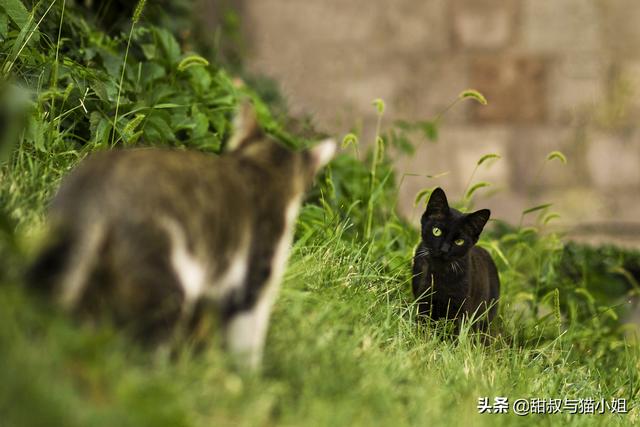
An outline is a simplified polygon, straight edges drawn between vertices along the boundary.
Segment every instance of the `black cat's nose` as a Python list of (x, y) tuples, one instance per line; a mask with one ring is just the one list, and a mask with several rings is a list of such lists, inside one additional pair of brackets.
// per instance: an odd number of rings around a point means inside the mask
[(440, 248), (443, 253), (448, 253), (448, 252), (450, 248), (450, 244), (447, 242), (446, 242), (442, 244), (441, 248)]

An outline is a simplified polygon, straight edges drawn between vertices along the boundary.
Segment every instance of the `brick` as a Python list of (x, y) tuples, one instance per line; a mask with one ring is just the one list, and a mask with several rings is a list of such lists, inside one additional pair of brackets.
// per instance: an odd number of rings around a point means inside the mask
[(336, 0), (302, 2), (290, 0), (246, 0), (244, 7), (243, 25), (249, 48), (246, 66), (251, 72), (270, 76), (279, 82), (293, 114), (311, 113), (317, 125), (329, 131), (343, 131), (351, 127), (356, 119), (372, 111), (371, 102), (374, 98), (383, 98), (391, 108), (402, 103), (403, 88), (414, 76), (414, 57), (426, 64), (432, 61), (423, 54), (447, 49), (449, 42), (446, 15), (446, 1), (432, 0), (417, 5), (410, 0), (398, 0), (391, 8), (387, 4), (358, 0), (347, 2)]
[(485, 55), (472, 58), (469, 71), (471, 86), (485, 95), (489, 103), (485, 106), (475, 104), (472, 109), (472, 118), (478, 122), (503, 122), (507, 121), (525, 123), (532, 123), (542, 121), (546, 118), (546, 84), (547, 76), (546, 63), (543, 59), (535, 57), (523, 57)]
[[(420, 190), (429, 187), (441, 186), (447, 193), (451, 201), (461, 200), (476, 163), (482, 155), (493, 152), (501, 154), (505, 153), (509, 135), (507, 128), (491, 126), (487, 127), (465, 127), (443, 130), (439, 141), (435, 143), (424, 141), (416, 142), (416, 154), (411, 157), (401, 157), (395, 166), (402, 184), (399, 189), (399, 210), (412, 220), (419, 219), (425, 206), (414, 207), (415, 197)], [(475, 175), (473, 182), (481, 180), (491, 181), (497, 188), (504, 187), (508, 176), (508, 166), (505, 159), (500, 159), (489, 166), (482, 166)], [(433, 179), (428, 176), (442, 175)], [(487, 193), (482, 193), (480, 199), (484, 198)]]
[[(554, 189), (583, 185), (588, 180), (583, 159), (583, 148), (584, 144), (576, 130), (569, 127), (523, 126), (512, 130), (507, 150), (509, 161), (509, 187), (515, 191), (525, 194), (537, 193)], [(557, 160), (547, 161), (546, 158), (549, 153), (556, 150), (561, 151), (567, 158), (567, 164), (563, 164)]]
[(640, 53), (640, 24), (640, 11), (637, 0), (609, 0), (611, 1), (601, 2), (601, 11), (603, 18), (603, 32), (605, 39), (605, 45), (608, 50), (620, 56), (633, 56), (637, 58)]
[(528, 52), (537, 53), (580, 52), (599, 52), (603, 48), (599, 16), (598, 0), (524, 0), (522, 11), (521, 48)]
[(600, 110), (607, 109), (614, 113), (613, 116), (605, 117), (602, 124), (612, 126), (632, 128), (637, 127), (637, 118), (640, 114), (640, 59), (630, 60), (626, 59), (618, 61), (612, 65), (608, 83), (610, 92), (608, 97), (603, 97), (601, 101)]
[(455, 171), (461, 175), (462, 191), (466, 191), (466, 186), (473, 171), (481, 157), (491, 153), (501, 155), (501, 159), (487, 161), (480, 166), (474, 176), (472, 184), (479, 181), (487, 181), (496, 186), (503, 186), (507, 184), (509, 175), (507, 146), (509, 142), (510, 133), (506, 127), (498, 126), (486, 126), (482, 127), (459, 127), (445, 130), (442, 143), (448, 146), (453, 145), (459, 148), (455, 164)]
[[(411, 57), (405, 58), (406, 73), (397, 77), (399, 84), (393, 104), (397, 107), (397, 116), (409, 120), (423, 120), (433, 118), (445, 110), (451, 103), (457, 99), (458, 94), (469, 86), (466, 61), (464, 57), (453, 55), (434, 56), (431, 60), (418, 59)], [(466, 121), (470, 102), (460, 102), (443, 116), (443, 124), (462, 123)]]
[[(450, 47), (450, 43), (447, 13), (447, 0), (430, 0), (426, 1), (404, 0), (395, 0), (391, 2), (372, 2), (368, 0), (358, 0), (362, 9), (373, 8), (378, 12), (378, 18), (376, 28), (377, 38), (372, 40), (368, 48), (377, 49), (387, 46), (390, 51), (408, 52), (414, 54), (442, 53)], [(341, 0), (337, 0), (339, 4), (348, 3)]]
[(594, 133), (590, 138), (587, 154), (588, 166), (591, 179), (594, 185), (604, 191), (619, 188), (636, 187), (640, 185), (640, 146), (637, 133), (631, 137), (626, 138), (621, 135), (606, 133)]
[(561, 123), (571, 123), (586, 115), (592, 115), (606, 95), (606, 88), (605, 84), (608, 66), (608, 61), (598, 56), (573, 54), (566, 56), (553, 63), (550, 68), (548, 82), (549, 118), (552, 122)]
[[(279, 54), (279, 50), (286, 50), (294, 48), (308, 49), (312, 43), (316, 45), (322, 44), (341, 43), (351, 44), (359, 42), (368, 42), (375, 33), (375, 28), (378, 12), (375, 7), (363, 7), (362, 1), (343, 2), (338, 0), (312, 1), (303, 2), (292, 0), (244, 0), (242, 21), (245, 32), (250, 39), (251, 45), (260, 50), (267, 49)], [(356, 15), (360, 19), (352, 19)]]
[(453, 26), (455, 38), (458, 44), (465, 48), (496, 49), (504, 47), (513, 39), (513, 29), (515, 21), (516, 3), (510, 0), (455, 0), (453, 11)]

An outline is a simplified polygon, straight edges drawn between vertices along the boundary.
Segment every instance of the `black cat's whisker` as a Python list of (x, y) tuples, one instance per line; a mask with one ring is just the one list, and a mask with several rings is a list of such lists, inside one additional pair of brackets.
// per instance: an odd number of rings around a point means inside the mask
[(428, 248), (424, 248), (417, 251), (416, 255), (422, 257), (426, 256), (426, 257), (430, 256), (431, 252)]
[(455, 273), (457, 271), (456, 268), (455, 261), (451, 261), (448, 266), (448, 270)]

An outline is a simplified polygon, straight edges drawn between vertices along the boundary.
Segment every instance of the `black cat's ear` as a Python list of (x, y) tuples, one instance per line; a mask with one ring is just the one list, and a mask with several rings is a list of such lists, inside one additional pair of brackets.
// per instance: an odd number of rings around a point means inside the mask
[(226, 145), (226, 152), (234, 151), (247, 145), (252, 141), (260, 139), (261, 131), (257, 120), (257, 116), (253, 106), (247, 99), (241, 103), (239, 110), (233, 121), (233, 133)]
[(422, 218), (422, 222), (429, 218), (432, 219), (443, 219), (448, 215), (449, 211), (449, 207), (447, 199), (445, 194), (443, 190), (439, 187), (432, 192), (424, 214)]
[(466, 215), (464, 221), (469, 233), (477, 239), (482, 231), (485, 225), (489, 219), (491, 213), (489, 209), (482, 209)]

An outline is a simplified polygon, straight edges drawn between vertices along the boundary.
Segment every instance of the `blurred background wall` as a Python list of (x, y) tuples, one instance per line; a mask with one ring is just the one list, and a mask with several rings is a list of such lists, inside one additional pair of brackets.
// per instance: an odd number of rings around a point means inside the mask
[[(638, 132), (640, 71), (640, 3), (636, 0), (246, 0), (231, 2), (238, 15), (248, 71), (272, 77), (279, 84), (293, 113), (311, 115), (318, 128), (340, 136), (357, 126), (362, 129), (363, 140), (371, 139), (376, 120), (372, 100), (381, 97), (387, 106), (383, 125), (391, 125), (395, 119), (430, 119), (446, 108), (464, 88), (478, 89), (490, 102), (486, 107), (470, 101), (460, 103), (445, 115), (437, 144), (416, 139), (417, 155), (397, 159), (398, 173), (429, 174), (449, 173), (439, 178), (405, 177), (400, 188), (402, 211), (416, 222), (423, 208), (413, 208), (414, 195), (424, 187), (443, 186), (452, 199), (460, 199), (477, 160), (486, 153), (497, 153), (503, 157), (488, 167), (482, 166), (473, 180), (489, 180), (493, 186), (475, 193), (476, 206), (491, 207), (496, 217), (517, 223), (522, 210), (543, 202), (553, 202), (552, 210), (563, 215), (558, 222), (570, 227), (577, 238), (586, 232), (591, 238), (636, 243), (640, 240), (640, 136)], [(552, 149), (564, 152), (569, 163), (544, 161)], [(213, 11), (217, 0), (202, 0)]]

